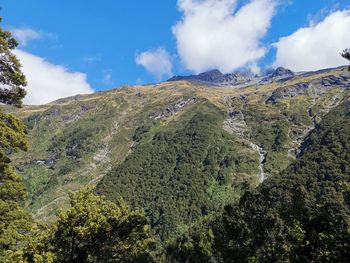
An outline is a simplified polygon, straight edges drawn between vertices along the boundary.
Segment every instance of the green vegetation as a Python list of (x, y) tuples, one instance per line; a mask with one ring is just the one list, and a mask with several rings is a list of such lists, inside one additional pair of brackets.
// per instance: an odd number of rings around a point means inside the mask
[(301, 157), (291, 165), (280, 175), (270, 178), (255, 190), (247, 191), (241, 199), (239, 204), (226, 206), (225, 212), (210, 222), (194, 228), (182, 237), (180, 237), (168, 246), (167, 255), (172, 262), (201, 262), (199, 257), (204, 257), (206, 262), (347, 262), (349, 257), (350, 239), (350, 214), (349, 210), (350, 172), (350, 102), (346, 101), (327, 115), (306, 140)]
[[(62, 203), (56, 203), (57, 198), (65, 196), (64, 200), (69, 200), (66, 195), (69, 190), (76, 190), (92, 181), (98, 174), (104, 173), (110, 165), (103, 162), (104, 152), (108, 152), (113, 146), (113, 153), (117, 151), (118, 155), (114, 160), (116, 162), (128, 151), (127, 144), (126, 130), (122, 128), (117, 131), (114, 125), (119, 119), (113, 115), (127, 107), (121, 99), (116, 106), (108, 105), (101, 101), (96, 104), (89, 101), (83, 102), (74, 102), (70, 105), (63, 107), (56, 105), (42, 111), (37, 111), (23, 119), (29, 128), (30, 147), (27, 153), (19, 153), (13, 156), (19, 170), (24, 177), (29, 194), (27, 205), (31, 211), (36, 212), (51, 201), (50, 213), (44, 213), (44, 217), (53, 216), (55, 211)], [(115, 141), (108, 135), (114, 132), (121, 136)], [(98, 157), (101, 151), (102, 158)]]
[[(126, 87), (108, 92), (62, 99), (48, 105), (18, 109), (6, 105), (0, 113), (0, 261), (13, 263), (138, 262), (347, 262), (350, 254), (350, 104), (346, 85), (349, 80), (346, 69), (335, 69), (327, 72), (298, 76), (287, 82), (239, 89), (228, 89), (203, 87), (183, 82), (164, 83), (140, 87)], [(5, 88), (0, 89), (0, 102), (19, 107), (24, 96), (25, 80), (18, 61), (10, 52), (17, 45), (10, 33), (0, 30), (0, 49), (1, 57), (0, 82)], [(258, 186), (258, 174), (267, 173), (267, 180)], [(12, 115), (2, 112), (12, 112), (23, 119), (25, 124)], [(36, 222), (25, 208), (35, 213)], [(97, 188), (89, 187), (79, 190), (84, 186), (97, 184)], [(28, 153), (27, 131), (28, 127), (30, 147)]]
[(59, 214), (57, 222), (52, 226), (46, 229), (42, 227), (37, 229), (28, 245), (24, 250), (20, 258), (26, 262), (44, 263), (57, 262), (121, 262), (125, 263), (130, 262), (155, 262), (155, 239), (152, 237), (148, 223), (142, 211), (130, 211), (125, 203), (121, 199), (114, 203), (108, 201), (101, 197), (92, 194), (92, 189), (86, 189), (70, 194), (71, 208), (66, 211)]
[[(267, 153), (263, 168), (267, 177), (276, 175), (290, 164), (300, 143), (315, 120), (319, 121), (328, 110), (334, 107), (333, 98), (343, 98), (345, 89), (335, 87), (324, 89), (319, 83), (322, 77), (317, 74), (313, 77), (317, 83), (313, 83), (314, 90), (295, 97), (280, 98), (273, 104), (266, 103), (271, 94), (264, 90), (271, 87), (260, 87), (261, 94), (250, 93), (245, 95), (246, 89), (213, 89), (209, 87), (200, 87), (184, 83), (163, 83), (155, 86), (127, 87), (106, 92), (63, 99), (47, 105), (26, 107), (19, 110), (6, 107), (7, 112), (11, 111), (23, 119), (28, 126), (30, 147), (26, 153), (19, 152), (11, 156), (14, 164), (24, 179), (29, 194), (25, 205), (40, 220), (54, 220), (56, 209), (69, 206), (67, 192), (71, 190), (75, 191), (88, 184), (95, 185), (108, 173), (114, 169), (143, 144), (151, 142), (157, 133), (184, 129), (184, 125), (199, 111), (198, 105), (205, 101), (208, 106), (221, 109), (215, 113), (222, 121), (228, 117), (229, 106), (222, 97), (233, 98), (233, 106), (238, 113), (241, 109), (246, 119), (246, 125), (242, 131), (243, 137), (233, 131), (232, 135), (221, 138), (229, 145), (235, 144), (234, 158), (239, 160), (239, 168), (233, 170), (235, 180), (242, 182), (247, 181), (257, 185), (259, 155), (251, 146), (250, 142), (264, 147)], [(241, 191), (234, 185), (220, 185), (220, 191), (213, 191), (219, 195), (225, 193), (221, 200), (230, 199), (230, 194), (237, 196)], [(157, 118), (170, 110), (174, 110), (174, 105), (181, 101), (187, 101), (192, 98), (196, 98), (173, 115)], [(326, 73), (331, 75), (346, 74), (341, 69)], [(218, 121), (214, 129), (221, 130), (223, 125)], [(272, 92), (283, 92), (277, 85)], [(209, 185), (215, 185), (215, 179), (210, 181)], [(314, 95), (315, 89), (323, 91)], [(235, 188), (235, 194), (231, 193), (230, 188)], [(301, 78), (299, 82), (311, 81)], [(245, 93), (242, 101), (240, 93)]]
[[(1, 66), (0, 71), (0, 82), (1, 86), (0, 91), (0, 103), (11, 104), (18, 106), (22, 106), (22, 100), (26, 94), (24, 87), (26, 84), (26, 79), (21, 70), (21, 65), (15, 55), (11, 51), (16, 48), (18, 44), (9, 31), (5, 31), (0, 27), (0, 52), (1, 56), (0, 61)], [(2, 22), (2, 18), (0, 16), (0, 22)]]
[(104, 177), (97, 187), (97, 193), (104, 195), (111, 200), (117, 200), (121, 195), (131, 207), (144, 208), (149, 219), (152, 227), (157, 235), (164, 240), (176, 234), (179, 228), (215, 211), (219, 211), (227, 203), (233, 202), (239, 198), (242, 185), (249, 177), (240, 178), (239, 173), (252, 174), (258, 165), (254, 157), (238, 155), (239, 145), (233, 138), (221, 130), (224, 114), (212, 105), (205, 102), (200, 104), (180, 120), (155, 133), (149, 141), (146, 135), (150, 128), (143, 127), (136, 129), (134, 137), (139, 143), (125, 161), (119, 165)]
[[(0, 261), (2, 262), (11, 254), (15, 252), (26, 241), (33, 222), (30, 214), (22, 208), (26, 195), (25, 188), (22, 179), (16, 172), (9, 157), (10, 153), (20, 150), (26, 150), (28, 145), (26, 136), (27, 132), (26, 126), (22, 122), (12, 115), (8, 115), (0, 111)], [(20, 106), (25, 93), (23, 88), (26, 84), (25, 78), (20, 69), (21, 66), (16, 58), (10, 51), (17, 46), (17, 42), (12, 38), (11, 33), (4, 31), (0, 27), (0, 65), (0, 84), (9, 87), (0, 89), (0, 103), (11, 104), (16, 106)]]
[(3, 261), (5, 255), (18, 248), (21, 244), (26, 239), (32, 223), (32, 219), (30, 214), (21, 207), (25, 199), (26, 194), (24, 185), (21, 177), (17, 174), (8, 157), (8, 151), (25, 150), (27, 147), (26, 134), (26, 128), (23, 123), (11, 115), (6, 115), (0, 112), (0, 261)]

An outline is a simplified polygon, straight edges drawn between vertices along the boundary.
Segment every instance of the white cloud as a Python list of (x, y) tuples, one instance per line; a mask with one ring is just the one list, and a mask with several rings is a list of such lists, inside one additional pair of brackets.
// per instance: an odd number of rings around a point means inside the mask
[(86, 75), (78, 72), (69, 72), (69, 70), (63, 66), (51, 64), (44, 59), (24, 51), (18, 49), (13, 52), (19, 59), (23, 66), (22, 70), (26, 76), (28, 84), (26, 88), (27, 92), (27, 95), (24, 100), (24, 103), (34, 105), (44, 104), (60, 98), (81, 94), (92, 93), (93, 91), (89, 84), (87, 82)]
[(261, 41), (270, 26), (272, 18), (275, 12), (276, 5), (275, 0), (252, 0), (248, 3), (237, 10), (236, 5), (238, 0), (178, 0), (178, 5), (179, 9), (183, 14), (182, 20), (177, 23), (173, 28), (173, 33), (176, 38), (178, 53), (183, 64), (186, 68), (197, 73), (210, 69), (216, 68), (225, 73), (230, 72), (240, 67), (252, 64), (265, 55), (266, 49), (262, 46)]
[(137, 55), (135, 61), (137, 65), (141, 65), (146, 68), (145, 69), (156, 77), (158, 81), (162, 79), (164, 75), (165, 76), (171, 76), (172, 74), (172, 64), (171, 57), (167, 51), (163, 48), (157, 48), (159, 49), (145, 51)]
[(82, 59), (85, 64), (91, 65), (97, 62), (100, 62), (102, 59), (102, 55), (100, 54), (98, 54), (96, 55), (82, 57), (84, 58)]
[(112, 71), (110, 70), (108, 70), (104, 72), (103, 81), (102, 79), (103, 84), (108, 85), (113, 85), (114, 81), (113, 83)]
[(25, 46), (30, 42), (28, 41), (40, 39), (42, 37), (42, 33), (38, 31), (36, 31), (30, 28), (15, 28), (10, 30), (13, 35), (18, 41), (20, 45)]
[(332, 13), (325, 18), (321, 22), (315, 23), (311, 21), (309, 27), (301, 28), (289, 36), (281, 38), (278, 42), (273, 45), (277, 48), (275, 66), (282, 66), (297, 71), (303, 71), (316, 70), (322, 68), (327, 68), (339, 66), (345, 64), (345, 60), (338, 54), (344, 49), (350, 47), (350, 36), (349, 32), (350, 26), (350, 10), (346, 10), (342, 11), (337, 11)]

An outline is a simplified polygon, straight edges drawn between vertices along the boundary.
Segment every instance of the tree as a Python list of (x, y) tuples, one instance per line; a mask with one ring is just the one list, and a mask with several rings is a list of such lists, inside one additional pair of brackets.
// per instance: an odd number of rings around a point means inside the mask
[(269, 178), (257, 188), (246, 191), (241, 198), (239, 203), (226, 206), (224, 212), (213, 218), (209, 224), (211, 232), (206, 233), (206, 229), (195, 231), (191, 230), (168, 247), (166, 252), (170, 262), (258, 262), (348, 262), (350, 257), (350, 101), (347, 100), (329, 112), (308, 136), (303, 143), (302, 151), (294, 162), (280, 174)]
[(74, 193), (70, 193), (70, 199), (71, 208), (66, 211), (59, 214), (57, 224), (49, 234), (44, 234), (40, 231), (38, 237), (28, 247), (24, 254), (25, 258), (28, 262), (65, 262), (69, 263), (80, 262), (154, 262), (153, 253), (155, 249), (155, 241), (151, 234), (150, 227), (146, 218), (142, 211), (130, 211), (125, 203), (121, 200), (115, 203), (108, 201), (103, 197), (94, 195), (91, 188), (87, 188)]
[(0, 110), (0, 261), (3, 256), (10, 251), (16, 250), (21, 243), (26, 240), (27, 235), (31, 227), (32, 219), (29, 213), (22, 208), (26, 192), (22, 179), (11, 165), (11, 161), (8, 156), (8, 153), (20, 150), (27, 150), (26, 127), (22, 122), (13, 116), (4, 114)]
[(209, 217), (202, 221), (197, 222), (193, 225), (189, 227), (189, 229), (182, 234), (177, 237), (166, 244), (165, 248), (166, 262), (177, 263), (200, 263), (204, 262), (209, 263), (213, 263), (220, 262), (218, 255), (214, 254), (213, 245), (214, 247), (214, 236), (211, 228), (211, 224), (216, 220), (216, 217)]
[[(345, 49), (341, 54), (341, 56), (349, 61), (350, 61), (350, 49)], [(349, 69), (350, 71), (350, 67), (349, 65)]]
[[(7, 115), (0, 111), (0, 261), (3, 262), (9, 253), (16, 250), (21, 246), (28, 236), (32, 223), (32, 218), (30, 214), (22, 208), (26, 192), (21, 177), (17, 175), (15, 169), (11, 165), (11, 161), (8, 155), (13, 152), (19, 150), (26, 150), (28, 146), (26, 136), (27, 132), (26, 127), (22, 122), (12, 115)], [(8, 31), (3, 31), (0, 27), (0, 103), (13, 104), (16, 106), (22, 106), (22, 97), (26, 96), (23, 87), (27, 84), (23, 74), (20, 70), (20, 64), (17, 59), (11, 52), (18, 44)]]
[[(0, 102), (7, 104), (13, 104), (17, 106), (22, 106), (22, 100), (25, 96), (27, 92), (23, 89), (26, 85), (26, 79), (24, 75), (21, 70), (21, 65), (19, 61), (16, 57), (11, 51), (16, 48), (18, 44), (16, 40), (12, 37), (11, 33), (0, 28), (0, 87)], [(0, 23), (2, 20), (0, 16)]]

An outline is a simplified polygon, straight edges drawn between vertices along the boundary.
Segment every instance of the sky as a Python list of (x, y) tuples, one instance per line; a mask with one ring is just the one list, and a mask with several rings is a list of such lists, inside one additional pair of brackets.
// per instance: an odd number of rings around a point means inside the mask
[(43, 104), (63, 97), (100, 91), (127, 85), (155, 83), (166, 80), (172, 76), (194, 74), (217, 68), (225, 74), (239, 70), (249, 70), (258, 73), (267, 68), (282, 66), (299, 72), (339, 66), (347, 63), (339, 54), (343, 49), (350, 47), (350, 0), (150, 0), (146, 1), (136, 0), (121, 1), (109, 0), (94, 1), (90, 0), (61, 1), (33, 0), (9, 0), (1, 5), (2, 27), (11, 31), (20, 44), (14, 52), (20, 60), (28, 80), (26, 104)]

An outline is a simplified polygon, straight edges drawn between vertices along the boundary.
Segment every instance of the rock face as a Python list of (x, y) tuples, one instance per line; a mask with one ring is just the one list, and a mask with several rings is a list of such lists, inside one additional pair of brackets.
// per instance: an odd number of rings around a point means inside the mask
[[(264, 85), (272, 83), (283, 83), (301, 76), (306, 77), (315, 76), (329, 71), (333, 69), (326, 69), (314, 72), (301, 73), (297, 74), (290, 70), (279, 66), (277, 69), (267, 71), (259, 76), (247, 71), (248, 72), (237, 72), (226, 74), (221, 73), (220, 71), (216, 69), (196, 75), (184, 76), (174, 76), (167, 81), (179, 81), (184, 80), (189, 82), (211, 86), (245, 87), (253, 85)], [(325, 87), (330, 87), (337, 86), (345, 88), (349, 86), (350, 82), (350, 77), (349, 73), (343, 73), (338, 76), (329, 76), (322, 78), (322, 81), (315, 84)], [(302, 84), (298, 83), (297, 87), (291, 87), (295, 90), (291, 93), (297, 92), (299, 94), (309, 87), (309, 83)]]
[(204, 72), (198, 75), (182, 76), (175, 76), (169, 79), (168, 81), (176, 81), (185, 80), (197, 82), (217, 82), (223, 75), (219, 70), (215, 69), (215, 70)]
[(282, 67), (279, 67), (269, 75), (272, 77), (293, 77), (295, 76), (294, 72), (288, 69), (286, 69)]
[(282, 82), (284, 82), (293, 78), (294, 76), (295, 78), (295, 73), (292, 71), (288, 69), (281, 67), (279, 67), (270, 73), (266, 74), (266, 76), (262, 79), (261, 83)]
[(288, 69), (280, 67), (272, 71), (269, 71), (264, 74), (259, 76), (248, 71), (244, 72), (237, 72), (225, 74), (216, 69), (196, 75), (184, 76), (175, 76), (167, 81), (177, 81), (184, 80), (196, 83), (203, 84), (219, 86), (246, 86), (258, 84), (264, 84), (279, 81), (286, 81), (294, 77), (295, 73)]
[[(339, 76), (334, 75), (326, 76), (321, 78), (317, 78), (308, 82), (302, 82), (292, 85), (291, 85), (275, 90), (269, 98), (266, 101), (267, 104), (273, 104), (284, 98), (292, 98), (301, 95), (306, 94), (311, 94), (315, 96), (321, 96), (327, 93), (331, 89), (337, 87), (337, 88), (346, 89), (346, 90), (350, 89), (350, 72), (346, 72), (339, 74)], [(306, 74), (309, 75), (309, 73)]]
[(182, 99), (172, 105), (170, 105), (155, 116), (153, 116), (153, 119), (156, 120), (161, 119), (165, 119), (175, 115), (180, 111), (182, 110), (182, 108), (191, 103), (194, 103), (196, 100), (196, 98), (191, 98), (187, 99)]
[(182, 76), (175, 76), (167, 81), (177, 81), (184, 80), (196, 83), (211, 85), (220, 86), (234, 86), (246, 84), (251, 84), (258, 79), (255, 75), (249, 72), (242, 72), (244, 73), (239, 72), (226, 74), (222, 74), (219, 70), (215, 69), (207, 72), (202, 73), (198, 75)]

